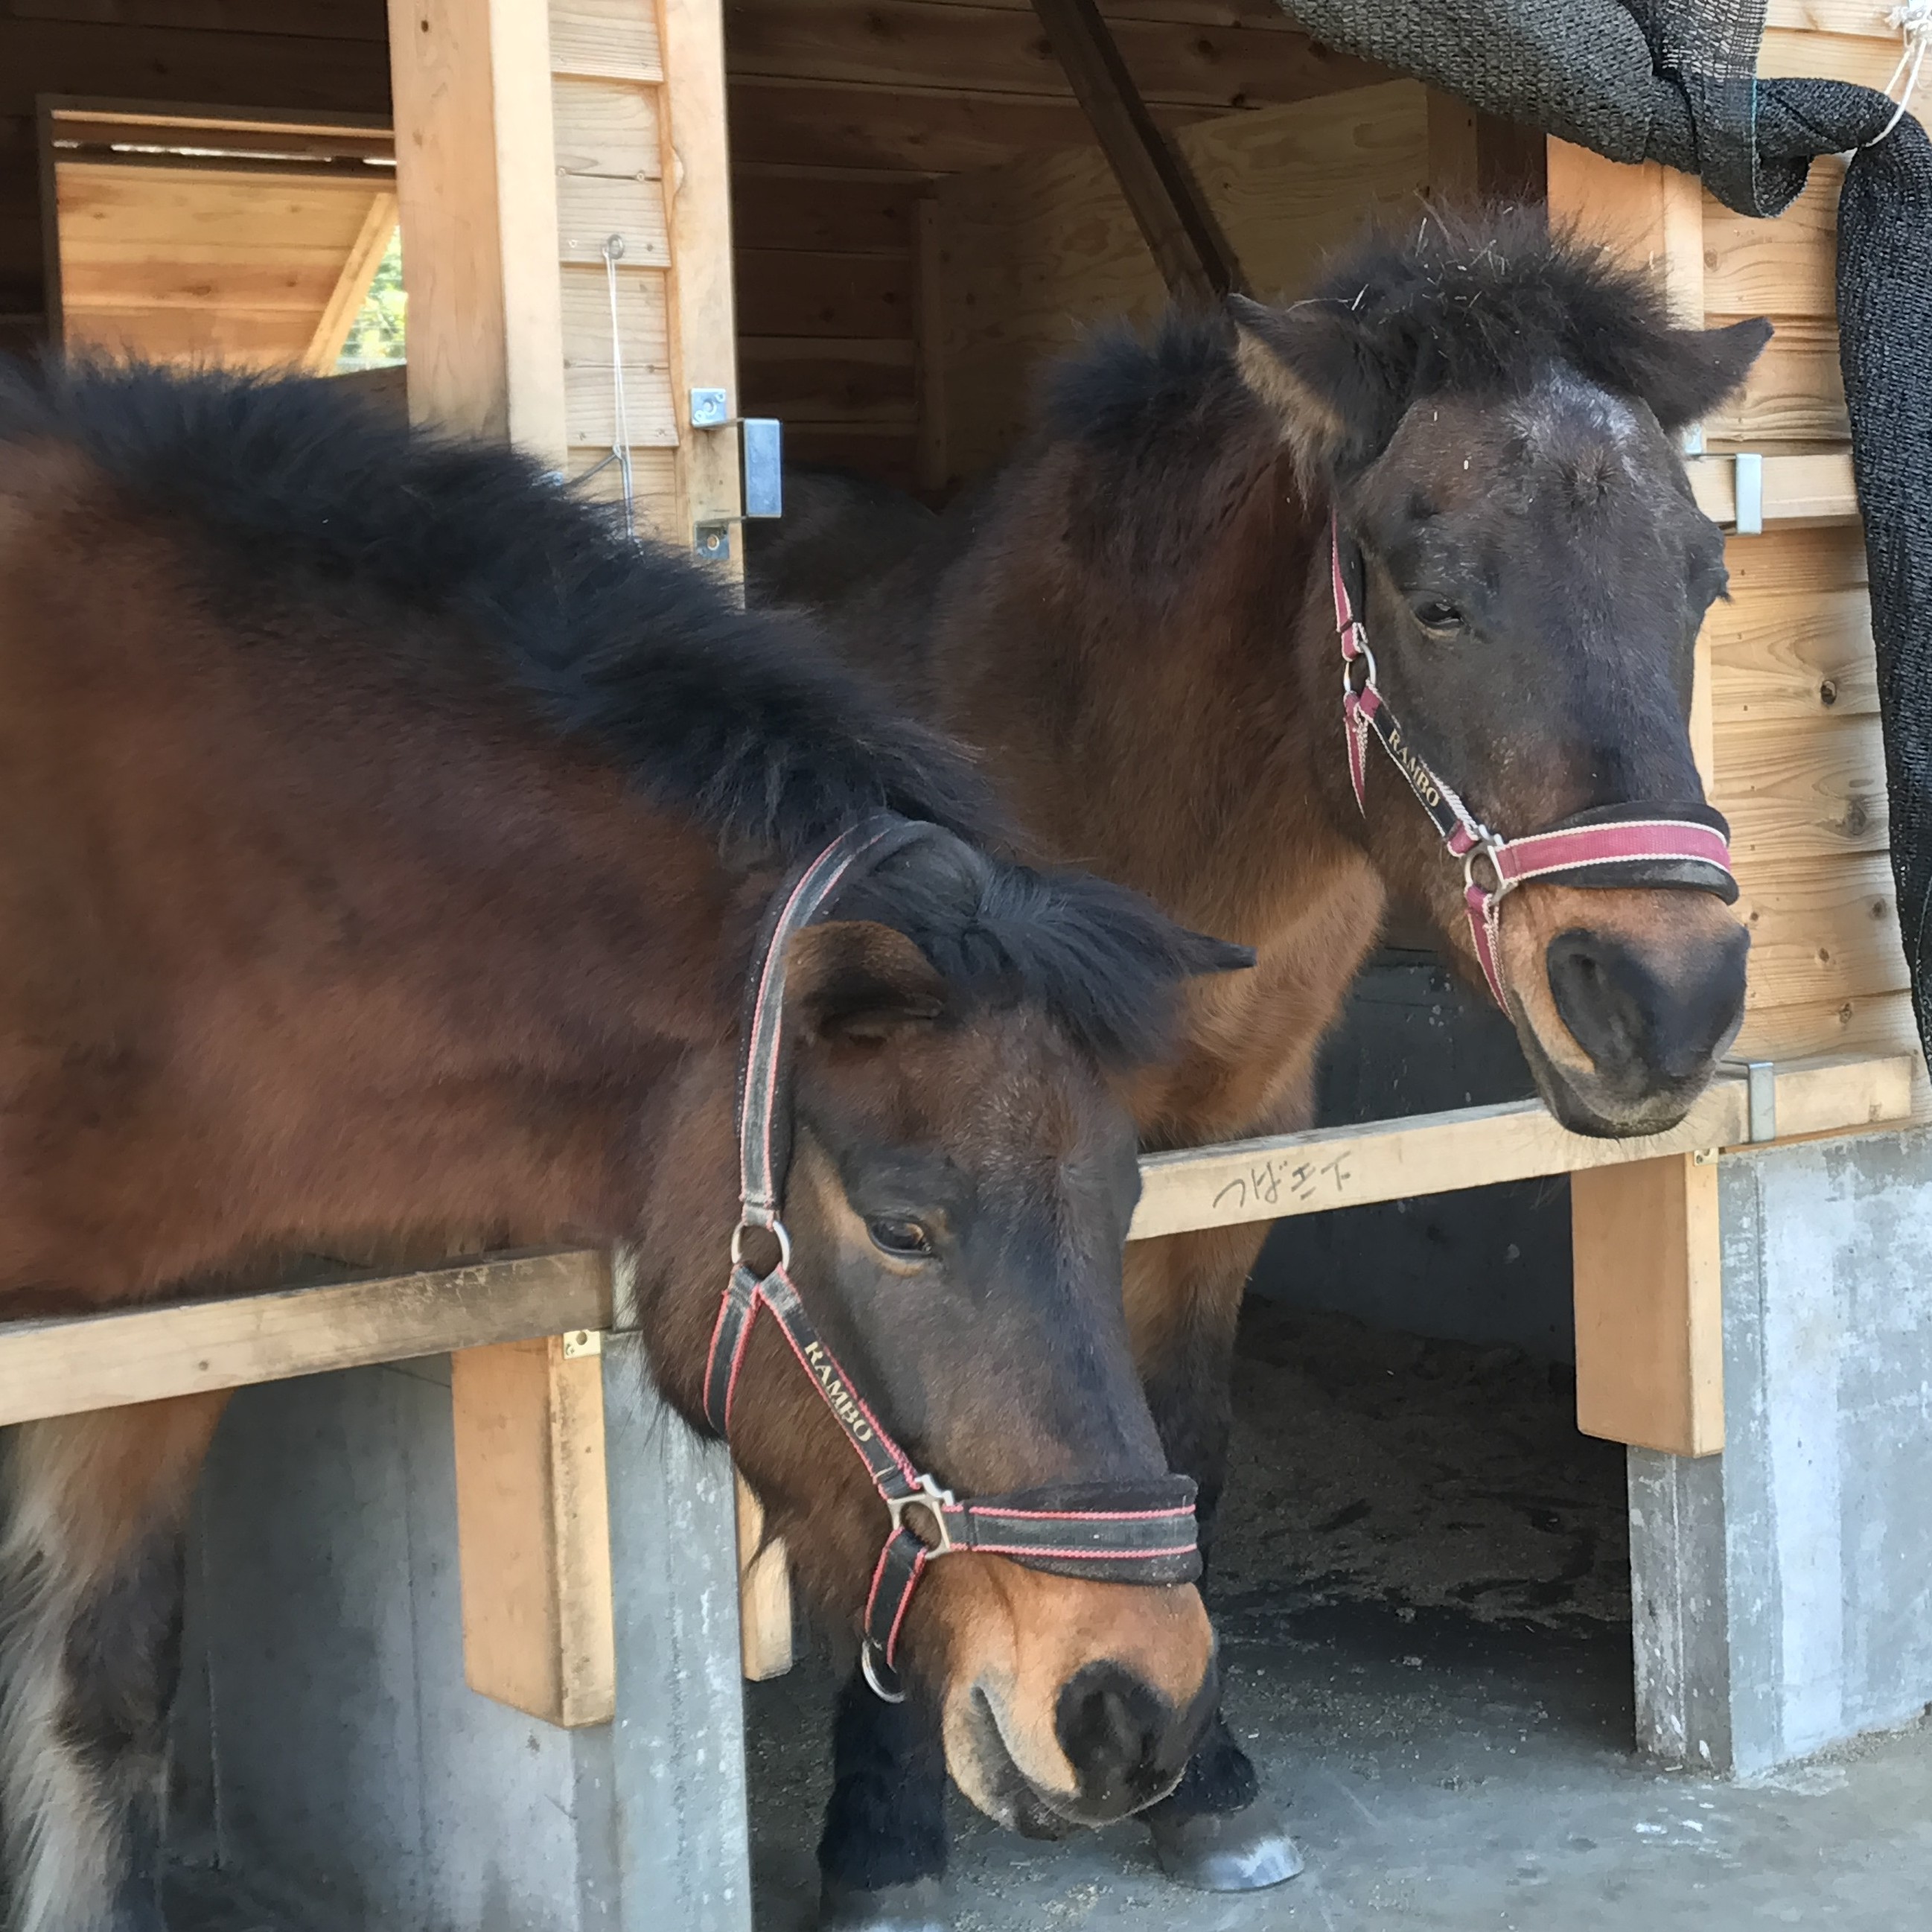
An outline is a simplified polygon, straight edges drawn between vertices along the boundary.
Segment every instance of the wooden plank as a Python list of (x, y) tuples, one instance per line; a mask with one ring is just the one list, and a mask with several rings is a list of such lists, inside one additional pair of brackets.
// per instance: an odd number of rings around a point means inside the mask
[(949, 476), (948, 415), (945, 352), (946, 326), (942, 214), (938, 200), (928, 195), (919, 202), (916, 216), (916, 412), (917, 441), (916, 467), (918, 486), (926, 493), (936, 493), (944, 489)]
[(1896, 47), (1900, 35), (1890, 19), (1898, 0), (1768, 0), (1766, 12), (1767, 28), (1772, 29), (1800, 29), (1883, 38)]
[(393, 190), (385, 188), (371, 197), (369, 211), (310, 342), (304, 358), (304, 366), (314, 373), (327, 374), (333, 370), (397, 228), (397, 198)]
[(1725, 554), (1732, 598), (1742, 602), (1755, 596), (1798, 590), (1864, 588), (1869, 579), (1862, 529), (1853, 524), (1786, 527), (1754, 536), (1726, 536)]
[(1807, 316), (1827, 322), (1835, 317), (1835, 242), (1837, 208), (1844, 164), (1837, 156), (1821, 156), (1813, 162), (1806, 188), (1774, 222), (1736, 214), (1707, 200), (1704, 228), (1706, 298), (1710, 313), (1731, 316)]
[(643, 0), (549, 0), (551, 70), (559, 74), (654, 83), (663, 80), (661, 50), (655, 11)]
[(558, 462), (567, 446), (556, 229), (554, 145), (545, 14), (505, 0), (391, 0), (399, 190), (410, 292), (409, 388), (412, 417), (478, 435), (510, 438), (543, 459)]
[[(1754, 367), (1742, 391), (1706, 418), (1704, 427), (1708, 448), (1766, 448), (1782, 443), (1814, 444), (1849, 441), (1850, 429), (1839, 359), (1838, 334), (1835, 324), (1813, 316), (1780, 319), (1776, 334)], [(1714, 326), (1736, 318), (1713, 315), (1708, 319)]]
[(615, 1671), (602, 1362), (591, 1335), (580, 1330), (572, 1348), (558, 1336), (457, 1351), (451, 1364), (466, 1679), (472, 1690), (552, 1724), (571, 1728), (610, 1722), (614, 1712)]
[(74, 22), (22, 20), (0, 16), (0, 115), (32, 114), (39, 95), (100, 96), (254, 107), (270, 100), (282, 108), (386, 115), (390, 101), (390, 52), (381, 41), (274, 34), (219, 32)]
[(614, 234), (622, 236), (624, 272), (668, 267), (670, 258), (662, 183), (656, 178), (614, 178), (562, 172), (556, 180), (555, 204), (559, 256), (563, 262), (595, 266), (602, 274), (604, 246)]
[(1781, 721), (1729, 726), (1719, 746), (1713, 801), (1730, 822), (1732, 850), (1741, 866), (1884, 850), (1887, 844), (1887, 806), (1882, 740), (1876, 717), (1852, 716), (1810, 722)]
[(198, 29), (232, 34), (292, 35), (386, 44), (384, 0), (278, 0), (266, 7), (258, 0), (8, 0), (5, 12), (14, 19), (71, 22), (121, 27), (153, 27)]
[(600, 1330), (610, 1322), (610, 1276), (602, 1250), (528, 1250), (398, 1275), (344, 1274), (259, 1294), (125, 1309), (73, 1319), (0, 1324), (0, 1426), (550, 1334), (572, 1329)]
[(740, 337), (738, 345), (746, 413), (779, 417), (787, 425), (874, 421), (912, 428), (920, 410), (914, 343), (908, 339), (863, 341)]
[[(1764, 522), (1847, 520), (1858, 517), (1858, 509), (1850, 454), (1846, 452), (1766, 455), (1762, 471), (1762, 509)], [(1715, 521), (1728, 525), (1736, 519), (1735, 463), (1728, 457), (1714, 455), (1691, 458), (1685, 465), (1699, 507)]]
[(1578, 1429), (1584, 1434), (1685, 1456), (1714, 1454), (1724, 1444), (1721, 1262), (1716, 1159), (1710, 1154), (1680, 1154), (1577, 1172), (1570, 1179)]
[[(1910, 992), (1900, 990), (1780, 1006), (1761, 1006), (1749, 1012), (1732, 1051), (1738, 1059), (1798, 1060), (1833, 1055), (1916, 1056), (1920, 1048)], [(1923, 1104), (1915, 1098), (1914, 1117), (1924, 1118)]]
[(1752, 937), (1747, 1011), (1875, 995), (1904, 988), (1909, 984), (1900, 940), (1894, 886), (1888, 859), (1880, 852), (1850, 858), (1788, 861), (1760, 875), (1746, 863), (1739, 866), (1743, 893), (1738, 910)]
[(1859, 589), (1824, 589), (1735, 596), (1713, 607), (1706, 623), (1713, 668), (1714, 702), (1718, 726), (1874, 715), (1878, 709), (1874, 646), (1868, 595)]
[[(1086, 148), (1092, 140), (1085, 118), (1073, 98), (923, 90), (908, 87), (870, 88), (756, 78), (734, 68), (729, 83), (734, 158), (739, 162), (856, 168), (939, 175), (1001, 166), (1019, 158)], [(1164, 127), (1209, 116), (1211, 109), (1155, 109), (1154, 117)]]
[(598, 80), (566, 76), (553, 80), (552, 98), (556, 168), (561, 174), (623, 181), (657, 181), (663, 173), (662, 133), (659, 123), (658, 88), (614, 84)]
[[(1721, 1075), (1670, 1133), (1631, 1140), (1598, 1139), (1568, 1133), (1536, 1101), (1460, 1109), (1358, 1127), (1341, 1127), (1143, 1157), (1142, 1196), (1129, 1236), (1138, 1240), (1192, 1229), (1231, 1226), (1506, 1180), (1527, 1179), (1746, 1142), (1749, 1133), (1744, 1081)], [(1776, 1078), (1780, 1136), (1862, 1128), (1909, 1117), (1914, 1065), (1904, 1056), (1819, 1061), (1779, 1069)]]
[[(672, 264), (670, 299), (672, 388), (680, 430), (676, 462), (680, 508), (677, 529), (659, 532), (680, 546), (689, 544), (694, 526), (734, 519), (742, 506), (737, 434), (692, 430), (688, 399), (694, 387), (722, 389), (734, 414), (737, 413), (738, 386), (734, 346), (738, 323), (734, 294), (729, 164), (722, 0), (658, 0), (664, 69), (665, 177)], [(734, 545), (731, 572), (741, 571), (740, 546)]]
[(736, 1523), (739, 1568), (741, 1664), (743, 1676), (752, 1682), (765, 1682), (786, 1674), (794, 1661), (794, 1624), (790, 1587), (784, 1543), (781, 1540), (765, 1540), (764, 1511), (754, 1493), (740, 1474), (736, 1480)]
[[(741, 0), (730, 10), (731, 70), (735, 76), (1064, 99), (1068, 84), (1036, 21), (1010, 8), (918, 0)], [(1388, 71), (1354, 57), (1327, 50), (1296, 31), (1268, 32), (1116, 16), (1109, 10), (1109, 23), (1127, 70), (1146, 100), (1223, 113), (1300, 100), (1387, 80)]]
[(1204, 302), (1247, 286), (1233, 249), (1186, 161), (1154, 122), (1113, 35), (1093, 0), (1033, 0), (1036, 13), (1171, 295)]
[(910, 338), (914, 332), (916, 266), (910, 255), (833, 254), (806, 250), (742, 250), (737, 259), (738, 311), (744, 334), (764, 338)]
[(830, 170), (773, 170), (738, 166), (732, 172), (732, 206), (735, 244), (740, 253), (750, 249), (803, 249), (845, 254), (910, 254), (914, 248), (914, 208), (920, 190), (917, 180), (902, 176), (854, 180)]
[(1758, 70), (1761, 77), (1800, 76), (1833, 80), (1885, 91), (1894, 80), (1900, 51), (1900, 38), (1894, 28), (1879, 38), (1841, 32), (1818, 32), (1773, 26), (1765, 32), (1760, 52)]

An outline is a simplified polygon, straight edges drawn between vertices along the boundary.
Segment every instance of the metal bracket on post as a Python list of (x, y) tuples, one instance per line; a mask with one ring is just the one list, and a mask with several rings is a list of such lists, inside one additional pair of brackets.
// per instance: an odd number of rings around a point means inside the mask
[(1748, 1134), (1752, 1144), (1769, 1142), (1778, 1138), (1775, 1064), (1770, 1060), (1753, 1060), (1747, 1063)]
[(782, 514), (782, 424), (776, 418), (731, 417), (726, 391), (715, 388), (694, 388), (689, 392), (690, 419), (693, 430), (712, 431), (735, 428), (740, 430), (742, 468), (742, 512), (739, 518), (701, 521), (694, 526), (694, 542), (697, 554), (706, 562), (728, 562), (731, 556), (730, 524), (734, 521), (780, 518)]
[(1763, 530), (1763, 456), (1757, 452), (1738, 452), (1734, 458), (1734, 531), (1739, 535), (1760, 535)]

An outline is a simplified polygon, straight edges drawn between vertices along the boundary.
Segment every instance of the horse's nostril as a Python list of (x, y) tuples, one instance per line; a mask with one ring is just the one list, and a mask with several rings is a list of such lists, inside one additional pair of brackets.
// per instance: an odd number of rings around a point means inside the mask
[(1747, 937), (1739, 928), (1695, 963), (1670, 972), (1660, 970), (1636, 946), (1606, 932), (1579, 929), (1559, 934), (1547, 947), (1545, 966), (1553, 1000), (1563, 1023), (1602, 1075), (1681, 1082), (1702, 1074), (1733, 1030), (1743, 1008)]
[(1161, 1747), (1175, 1716), (1168, 1701), (1128, 1670), (1110, 1661), (1088, 1664), (1065, 1684), (1058, 1699), (1055, 1730), (1063, 1750), (1078, 1775), (1082, 1797), (1096, 1804), (1126, 1797), (1143, 1802), (1160, 1795), (1171, 1774)]

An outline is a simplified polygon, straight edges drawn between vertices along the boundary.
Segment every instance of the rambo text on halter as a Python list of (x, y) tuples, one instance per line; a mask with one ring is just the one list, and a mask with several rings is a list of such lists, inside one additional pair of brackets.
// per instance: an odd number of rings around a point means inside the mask
[[(784, 1101), (783, 1010), (787, 946), (862, 866), (868, 870), (916, 840), (944, 835), (932, 826), (880, 814), (847, 832), (796, 874), (777, 897), (748, 996), (742, 1051), (738, 1112), (741, 1167), (741, 1220), (731, 1242), (732, 1270), (710, 1344), (704, 1396), (706, 1421), (726, 1435), (739, 1372), (759, 1310), (766, 1310), (862, 1462), (890, 1519), (866, 1607), (861, 1661), (868, 1683), (883, 1699), (901, 1700), (894, 1660), (902, 1624), (928, 1562), (958, 1550), (997, 1554), (1035, 1569), (1121, 1582), (1162, 1585), (1192, 1582), (1200, 1573), (1192, 1480), (1172, 1475), (1135, 1484), (1063, 1485), (963, 1502), (917, 1466), (890, 1435), (812, 1324), (789, 1271), (792, 1247), (780, 1214), (791, 1124)], [(755, 1230), (776, 1246), (770, 1273), (754, 1274), (746, 1243)]]
[[(1490, 991), (1499, 1006), (1508, 1012), (1499, 946), (1500, 908), (1510, 892), (1532, 880), (1558, 878), (1572, 886), (1594, 888), (1672, 886), (1712, 892), (1730, 904), (1738, 895), (1729, 861), (1728, 826), (1720, 814), (1702, 806), (1672, 806), (1668, 815), (1641, 806), (1612, 806), (1583, 811), (1541, 832), (1509, 839), (1485, 826), (1420, 754), (1394, 716), (1378, 687), (1375, 659), (1344, 568), (1340, 523), (1331, 515), (1331, 585), (1342, 661), (1342, 706), (1350, 778), (1358, 808), (1365, 809), (1366, 742), (1372, 730), (1406, 779), (1454, 857), (1463, 862), (1466, 907), (1474, 948)], [(1478, 862), (1487, 868), (1487, 880), (1478, 877)]]

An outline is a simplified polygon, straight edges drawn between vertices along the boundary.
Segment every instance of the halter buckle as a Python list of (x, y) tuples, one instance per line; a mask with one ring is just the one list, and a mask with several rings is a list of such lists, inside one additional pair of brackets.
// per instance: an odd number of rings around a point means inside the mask
[(734, 1230), (730, 1244), (730, 1259), (734, 1270), (746, 1268), (745, 1245), (746, 1234), (755, 1232), (772, 1236), (778, 1244), (779, 1257), (772, 1268), (758, 1278), (768, 1280), (772, 1274), (788, 1270), (792, 1252), (788, 1232), (782, 1220), (775, 1218), (768, 1222), (742, 1221)]
[[(894, 1534), (908, 1528), (904, 1518), (909, 1509), (922, 1510), (932, 1525), (935, 1540), (928, 1543), (924, 1537), (918, 1537), (932, 1558), (950, 1552), (954, 1546), (944, 1511), (958, 1506), (956, 1496), (940, 1485), (930, 1474), (920, 1474), (913, 1479), (915, 1486), (912, 1492), (902, 1496), (881, 1493), (890, 1516)], [(917, 1538), (916, 1529), (909, 1532)]]
[[(1489, 901), (1495, 902), (1506, 896), (1512, 888), (1512, 882), (1504, 877), (1498, 856), (1507, 842), (1488, 830), (1485, 826), (1477, 825), (1478, 842), (1464, 854), (1463, 866), (1466, 890), (1480, 890)], [(1494, 885), (1481, 884), (1473, 875), (1477, 860), (1485, 859), (1490, 863), (1494, 878)]]

